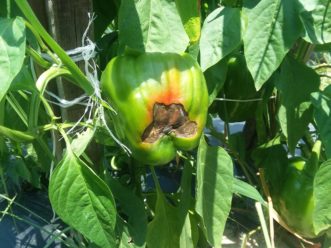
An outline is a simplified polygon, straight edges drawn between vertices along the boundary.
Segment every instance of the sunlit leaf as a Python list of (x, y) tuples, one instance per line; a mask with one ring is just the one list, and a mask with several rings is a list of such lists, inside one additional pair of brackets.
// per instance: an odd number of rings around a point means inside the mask
[(295, 0), (290, 1), (286, 0), (265, 0), (261, 1), (253, 0), (249, 0), (245, 2), (243, 11), (245, 16), (247, 17), (247, 27), (243, 38), (245, 55), (248, 67), (254, 79), (256, 88), (260, 89), (278, 67), (289, 50), (302, 33), (302, 25), (299, 16), (299, 3)]
[(331, 42), (331, 0), (300, 0), (305, 10), (301, 14), (301, 18), (306, 32), (304, 38), (309, 42), (316, 44), (322, 44)]
[(115, 233), (116, 215), (116, 209), (112, 194), (107, 185), (81, 160), (70, 150), (66, 154), (51, 176), (49, 187), (49, 195), (52, 206), (57, 214), (61, 217), (62, 220), (79, 231), (95, 244), (101, 247), (116, 247)]
[(255, 188), (251, 185), (241, 180), (235, 178), (234, 181), (233, 189), (233, 193), (242, 195), (243, 196), (250, 198), (263, 204), (265, 204), (265, 202), (261, 195), (257, 190), (256, 188)]
[(197, 163), (197, 174), (196, 211), (202, 218), (208, 241), (215, 247), (221, 247), (222, 237), (225, 225), (231, 206), (233, 187), (233, 164), (231, 158), (223, 148), (219, 147), (212, 147), (208, 146), (203, 138), (201, 138), (198, 154)]
[(23, 19), (19, 17), (13, 19), (8, 19), (0, 18), (0, 73), (1, 77), (0, 90), (0, 102), (4, 96), (9, 88), (14, 78), (18, 74), (22, 67), (25, 55), (26, 37), (25, 29), (25, 25)]
[(140, 1), (130, 0), (122, 1), (119, 13), (119, 37), (120, 45), (123, 50), (125, 46), (141, 51), (150, 52), (174, 52), (179, 53), (184, 52), (189, 43), (189, 39), (185, 31), (178, 13), (174, 2), (169, 0), (144, 0)]
[(240, 45), (241, 39), (241, 23), (240, 10), (236, 8), (218, 8), (208, 15), (208, 16), (204, 22), (202, 30), (200, 43), (201, 59), (201, 67), (203, 71), (204, 71), (215, 64), (231, 52)]

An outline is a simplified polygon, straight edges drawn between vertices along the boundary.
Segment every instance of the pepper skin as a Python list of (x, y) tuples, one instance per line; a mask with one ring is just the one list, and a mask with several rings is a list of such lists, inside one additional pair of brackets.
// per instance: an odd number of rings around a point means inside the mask
[(317, 236), (314, 231), (313, 222), (313, 213), (315, 205), (313, 194), (313, 183), (314, 177), (305, 172), (306, 161), (302, 158), (297, 157), (289, 159), (289, 164), (284, 176), (284, 183), (280, 192), (279, 196), (274, 196), (273, 199), (275, 208), (282, 218), (293, 231), (306, 238), (314, 238)]
[(140, 54), (127, 54), (113, 58), (108, 64), (101, 78), (101, 88), (104, 95), (117, 112), (114, 118), (114, 126), (118, 136), (130, 149), (134, 158), (148, 165), (162, 165), (171, 161), (175, 156), (177, 150), (191, 150), (197, 146), (206, 121), (208, 108), (208, 93), (204, 77), (200, 68), (190, 55), (186, 54), (160, 53), (144, 53)]

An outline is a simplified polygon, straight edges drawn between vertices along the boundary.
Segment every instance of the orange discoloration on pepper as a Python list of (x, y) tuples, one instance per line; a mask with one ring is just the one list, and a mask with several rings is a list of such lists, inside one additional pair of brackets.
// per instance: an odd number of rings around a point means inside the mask
[(181, 103), (182, 99), (180, 93), (180, 91), (176, 83), (170, 83), (168, 88), (157, 95), (151, 96), (150, 100), (149, 100), (147, 105), (148, 109), (149, 117), (151, 120), (153, 117), (153, 108), (155, 103), (161, 103), (167, 105), (169, 105), (173, 103), (177, 104)]

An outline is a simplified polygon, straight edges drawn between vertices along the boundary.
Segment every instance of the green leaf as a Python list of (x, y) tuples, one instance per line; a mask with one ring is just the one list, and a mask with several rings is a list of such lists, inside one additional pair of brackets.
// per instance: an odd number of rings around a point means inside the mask
[(201, 34), (200, 46), (201, 56), (201, 67), (203, 71), (204, 71), (215, 64), (239, 46), (241, 41), (241, 21), (240, 10), (236, 8), (225, 8), (221, 7), (223, 8), (218, 8), (208, 15), (204, 22)]
[(312, 97), (312, 103), (314, 107), (314, 118), (317, 125), (317, 129), (319, 133), (319, 136), (325, 148), (326, 156), (331, 159), (331, 86), (329, 86), (321, 93), (316, 92), (311, 95)]
[(147, 247), (170, 248), (175, 248), (179, 247), (179, 243), (181, 231), (181, 228), (179, 222), (178, 213), (178, 209), (168, 203), (168, 201), (160, 190), (157, 190), (157, 198), (155, 210), (155, 215), (152, 221), (148, 224), (147, 239), (146, 238)]
[(192, 175), (193, 171), (192, 164), (186, 160), (184, 167), (181, 178), (181, 184), (179, 192), (180, 192), (180, 200), (178, 206), (179, 222), (181, 227), (180, 242), (179, 247), (195, 247), (196, 241), (193, 237), (194, 233), (193, 232), (196, 227), (191, 225), (191, 220), (189, 211), (194, 203), (194, 199), (192, 196)]
[(77, 134), (77, 137), (73, 140), (71, 144), (71, 148), (77, 157), (78, 157), (83, 154), (86, 149), (88, 145), (91, 141), (94, 135), (95, 131), (94, 129), (88, 128), (86, 130), (82, 132)]
[(192, 229), (190, 221), (190, 217), (188, 213), (187, 212), (185, 220), (180, 237), (180, 242), (179, 247), (191, 248), (195, 248), (194, 243), (192, 235)]
[(289, 50), (300, 35), (302, 31), (302, 25), (299, 18), (299, 6), (296, 0), (289, 1), (287, 0), (264, 0), (262, 1), (250, 0), (245, 2), (244, 14), (247, 18), (247, 27), (243, 38), (245, 55), (248, 67), (254, 79), (256, 89), (260, 89), (278, 67)]
[(6, 168), (6, 172), (9, 178), (19, 187), (20, 187), (22, 182), (21, 180), (24, 180), (28, 182), (31, 182), (32, 175), (26, 164), (22, 158), (18, 156), (16, 156), (15, 159), (12, 159), (8, 161), (6, 161), (6, 165), (9, 166)]
[(178, 210), (180, 218), (180, 225), (183, 226), (187, 215), (190, 208), (194, 199), (192, 196), (192, 172), (193, 174), (192, 166), (189, 162), (185, 162), (184, 167), (181, 178), (181, 183), (180, 188), (178, 192), (180, 193), (180, 197), (179, 199), (180, 201), (178, 205)]
[(331, 183), (331, 160), (327, 160), (321, 165), (316, 174), (314, 180), (314, 190), (315, 206), (313, 215), (314, 229), (317, 234), (321, 232), (330, 228), (331, 226), (331, 197), (330, 193)]
[(195, 43), (195, 42), (199, 41), (200, 35), (201, 26), (200, 9), (200, 2), (197, 0), (175, 0), (177, 8), (179, 13), (186, 32), (189, 37), (191, 43)]
[(263, 204), (265, 204), (265, 202), (263, 198), (259, 192), (251, 185), (243, 181), (236, 178), (234, 179), (233, 192), (233, 193), (242, 195), (243, 196), (250, 198)]
[(181, 53), (185, 51), (189, 41), (177, 11), (175, 3), (170, 0), (143, 0), (139, 1), (133, 0), (128, 0), (126, 1), (122, 1), (119, 13), (119, 36), (120, 46), (122, 50), (127, 46), (133, 49), (145, 52), (168, 52)]
[(285, 150), (281, 142), (280, 141), (279, 136), (260, 146), (252, 153), (252, 157), (255, 163), (258, 167), (264, 168), (266, 181), (268, 182), (269, 188), (272, 194), (276, 194), (280, 193), (282, 186), (285, 170), (287, 166), (288, 162), (287, 152)]
[(7, 0), (0, 0), (0, 6), (2, 6), (0, 9), (0, 17), (7, 17), (8, 15), (7, 16), (8, 9), (7, 2), (8, 4)]
[(13, 80), (10, 86), (9, 91), (27, 90), (32, 92), (37, 90), (36, 86), (35, 85), (35, 79), (34, 81), (31, 71), (30, 67), (31, 68), (29, 64), (24, 64), (20, 71)]
[(120, 239), (120, 243), (118, 247), (119, 248), (131, 248), (146, 247), (144, 246), (138, 246), (136, 243), (132, 242), (132, 238), (129, 232), (128, 228), (125, 224), (124, 221), (120, 221), (123, 223), (119, 224), (122, 226), (119, 228), (123, 229), (121, 231)]
[(217, 96), (219, 92), (223, 87), (225, 82), (227, 71), (227, 65), (228, 59), (225, 58), (220, 61), (206, 70), (204, 73), (208, 89), (209, 99), (209, 105), (211, 105)]
[(107, 186), (92, 170), (69, 149), (66, 155), (56, 168), (50, 178), (49, 191), (49, 195), (52, 206), (62, 220), (80, 232), (95, 244), (101, 247), (116, 247), (115, 233), (116, 215), (116, 209), (112, 194)]
[(23, 64), (25, 53), (26, 38), (25, 29), (25, 25), (23, 19), (19, 17), (13, 19), (6, 19), (0, 18), (0, 73), (1, 77), (0, 90), (0, 101), (2, 100), (10, 86), (11, 83), (15, 77), (20, 71)]
[(301, 14), (300, 16), (306, 32), (304, 38), (309, 42), (315, 44), (322, 44), (331, 42), (331, 0), (300, 0), (305, 10)]
[(108, 26), (111, 22), (116, 16), (118, 9), (119, 5), (118, 7), (114, 0), (93, 0), (93, 10), (95, 14), (94, 27), (95, 40), (96, 39), (100, 39), (100, 38), (103, 34)]
[(129, 189), (121, 184), (121, 183), (112, 178), (108, 178), (107, 182), (108, 182), (111, 190), (115, 198), (119, 204), (123, 212), (128, 218), (127, 224), (128, 226), (128, 235), (133, 238), (133, 243), (139, 246), (145, 245), (145, 241), (147, 232), (147, 217), (143, 200), (140, 198)]
[(290, 152), (294, 153), (295, 148), (297, 143), (307, 129), (309, 124), (312, 120), (313, 110), (311, 107), (310, 96), (312, 92), (318, 91), (320, 81), (319, 77), (314, 70), (288, 56), (282, 64), (279, 77), (275, 84), (280, 93), (281, 100), (280, 101), (281, 104), (279, 109), (278, 116), (283, 133), (287, 138)]
[(208, 241), (215, 247), (221, 247), (221, 241), (225, 225), (231, 206), (233, 187), (233, 164), (231, 158), (223, 148), (219, 147), (211, 147), (207, 145), (203, 137), (202, 136), (199, 147), (197, 162), (197, 174), (196, 211), (202, 218)]
[(319, 0), (298, 0), (301, 5), (301, 11), (305, 10), (306, 11), (311, 11), (315, 9)]

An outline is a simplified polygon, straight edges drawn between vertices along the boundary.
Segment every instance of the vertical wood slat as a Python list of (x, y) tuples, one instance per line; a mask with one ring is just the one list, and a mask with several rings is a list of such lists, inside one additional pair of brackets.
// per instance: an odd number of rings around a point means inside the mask
[[(85, 31), (89, 21), (88, 13), (93, 11), (92, 0), (28, 0), (43, 25), (60, 45), (66, 50), (73, 49), (82, 46), (82, 37)], [(57, 84), (50, 84), (50, 90), (57, 93), (60, 97), (68, 100), (73, 99), (84, 93), (76, 86), (63, 80), (58, 80), (57, 89), (52, 88)], [(67, 109), (61, 109), (62, 122), (69, 121), (76, 122), (83, 114), (85, 107), (80, 105), (76, 105)], [(94, 145), (87, 150), (89, 156), (97, 168), (100, 158), (100, 146)], [(93, 40), (93, 27), (89, 30), (88, 37)], [(78, 63), (81, 69), (83, 69), (83, 63)], [(59, 151), (63, 150), (59, 147)]]
[[(91, 0), (45, 0), (47, 1), (51, 1), (53, 6), (53, 13), (48, 13), (49, 15), (53, 15), (55, 23), (55, 33), (54, 35), (58, 43), (66, 50), (74, 49), (74, 48), (82, 46), (82, 38), (89, 21), (88, 12), (92, 12), (92, 4)], [(83, 91), (70, 83), (63, 80), (63, 83), (59, 83), (58, 86), (59, 95), (63, 98), (68, 99), (73, 99), (83, 94)], [(84, 107), (80, 105), (76, 105), (63, 111), (62, 117), (67, 121), (77, 121), (82, 115), (84, 111)], [(80, 68), (83, 69), (83, 63), (79, 63)], [(91, 29), (88, 35), (90, 38), (92, 33)]]

